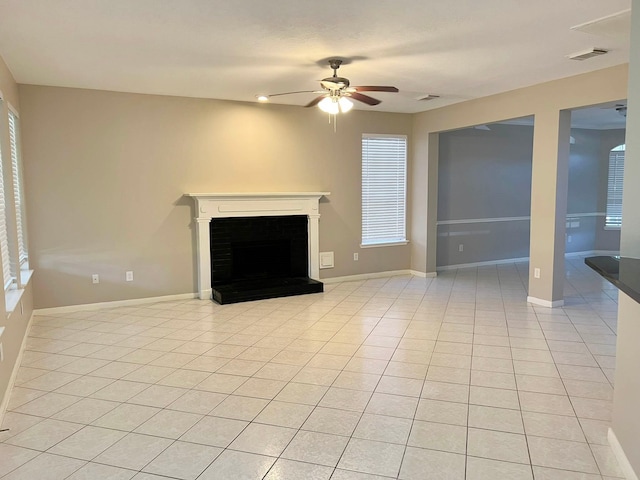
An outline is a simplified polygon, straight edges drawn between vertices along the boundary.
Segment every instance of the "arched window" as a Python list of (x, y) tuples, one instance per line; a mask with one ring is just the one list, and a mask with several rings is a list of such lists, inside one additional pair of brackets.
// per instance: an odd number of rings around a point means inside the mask
[(621, 228), (622, 219), (623, 176), (624, 172), (625, 143), (614, 148), (610, 152), (609, 159), (608, 183), (605, 227), (610, 228)]

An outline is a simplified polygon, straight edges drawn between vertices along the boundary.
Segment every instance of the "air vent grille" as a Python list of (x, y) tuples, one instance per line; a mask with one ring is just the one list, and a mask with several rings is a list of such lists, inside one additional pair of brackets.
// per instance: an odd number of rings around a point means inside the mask
[(608, 53), (608, 50), (600, 48), (592, 48), (587, 50), (578, 52), (568, 55), (568, 59), (581, 61), (589, 59), (594, 57), (603, 55)]

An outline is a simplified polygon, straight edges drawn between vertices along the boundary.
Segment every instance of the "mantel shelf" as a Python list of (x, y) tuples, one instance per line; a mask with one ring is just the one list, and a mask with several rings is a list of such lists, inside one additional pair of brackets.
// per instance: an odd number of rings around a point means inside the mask
[(185, 196), (207, 198), (248, 198), (246, 199), (271, 197), (275, 198), (286, 197), (314, 197), (329, 196), (331, 192), (260, 192), (252, 193), (254, 192), (240, 193), (221, 193), (186, 193)]

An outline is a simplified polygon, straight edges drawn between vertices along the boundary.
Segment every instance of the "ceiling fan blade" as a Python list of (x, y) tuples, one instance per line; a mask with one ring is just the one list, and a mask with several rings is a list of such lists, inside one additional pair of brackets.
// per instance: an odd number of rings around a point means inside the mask
[(391, 86), (356, 86), (354, 87), (350, 87), (352, 88), (357, 92), (369, 91), (378, 92), (388, 92), (395, 93), (399, 92), (398, 88)]
[(306, 91), (295, 91), (287, 92), (272, 94), (268, 95), (268, 97), (272, 97), (279, 96), (294, 94), (305, 93), (316, 93), (317, 91), (312, 90), (308, 90)]
[(312, 107), (318, 104), (320, 101), (326, 97), (326, 95), (320, 95), (306, 105), (305, 104), (305, 108), (310, 107)]
[(381, 103), (381, 101), (372, 97), (355, 92), (349, 94), (349, 96), (353, 99), (367, 104), (371, 106), (373, 106), (377, 105)]

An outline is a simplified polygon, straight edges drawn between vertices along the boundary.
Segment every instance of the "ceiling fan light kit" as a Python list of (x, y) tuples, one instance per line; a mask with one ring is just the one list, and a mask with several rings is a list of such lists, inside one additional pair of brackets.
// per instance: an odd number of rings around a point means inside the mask
[(333, 115), (340, 113), (346, 113), (352, 109), (354, 105), (352, 101), (345, 97), (331, 96), (323, 98), (318, 104), (318, 107), (324, 112)]

